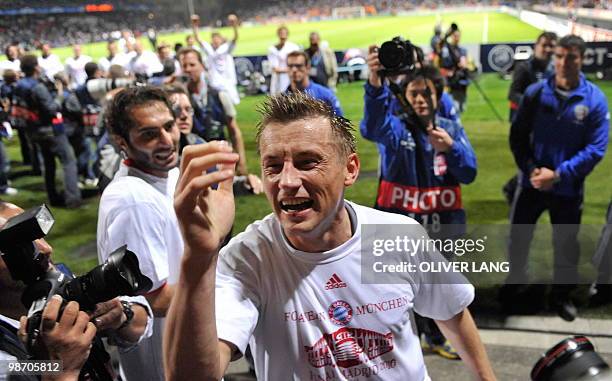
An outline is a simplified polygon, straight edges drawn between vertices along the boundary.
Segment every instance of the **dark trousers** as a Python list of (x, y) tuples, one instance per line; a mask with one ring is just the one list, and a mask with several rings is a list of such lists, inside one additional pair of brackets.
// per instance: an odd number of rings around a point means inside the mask
[(64, 177), (64, 196), (63, 200), (66, 206), (70, 206), (77, 205), (81, 200), (81, 194), (78, 185), (77, 163), (73, 149), (64, 133), (56, 136), (35, 136), (34, 140), (41, 152), (43, 159), (45, 185), (48, 197), (51, 204), (62, 204), (62, 198), (57, 191), (55, 182), (56, 168), (56, 164), (55, 159), (58, 158), (62, 166)]
[(467, 86), (460, 86), (456, 87), (450, 87), (450, 93), (455, 103), (456, 111), (461, 114), (465, 111), (466, 107), (467, 97)]
[(581, 196), (572, 198), (560, 196), (547, 192), (543, 192), (530, 188), (519, 187), (513, 201), (510, 218), (511, 226), (508, 249), (510, 265), (510, 272), (507, 279), (507, 283), (517, 283), (524, 284), (528, 282), (528, 259), (530, 246), (537, 221), (544, 211), (548, 209), (553, 232), (554, 267), (553, 280), (554, 285), (575, 285), (578, 281), (578, 273), (577, 268), (580, 250), (577, 238), (582, 211), (583, 200)]
[(8, 187), (8, 176), (10, 168), (9, 163), (9, 158), (3, 143), (2, 138), (0, 138), (0, 194), (5, 192)]
[(77, 159), (77, 164), (78, 174), (85, 179), (94, 179), (97, 177), (95, 168), (95, 164), (98, 159), (97, 148), (99, 137), (88, 136), (78, 129), (69, 136), (69, 141), (72, 146)]
[(598, 270), (597, 284), (612, 284), (612, 209), (612, 200), (608, 206), (607, 215), (607, 221), (602, 231), (595, 254), (594, 253), (593, 262)]
[(40, 153), (37, 146), (33, 143), (31, 134), (27, 132), (25, 127), (20, 127), (22, 128), (17, 128), (20, 144), (22, 159), (23, 164), (31, 165), (32, 171), (36, 174), (41, 174), (41, 162)]

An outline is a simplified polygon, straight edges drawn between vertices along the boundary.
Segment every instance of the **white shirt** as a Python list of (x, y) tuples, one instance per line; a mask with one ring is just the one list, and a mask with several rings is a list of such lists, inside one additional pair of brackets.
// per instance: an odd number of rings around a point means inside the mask
[(84, 68), (87, 63), (92, 61), (91, 57), (84, 55), (82, 55), (77, 58), (71, 57), (67, 58), (65, 62), (66, 73), (70, 79), (71, 88), (75, 88), (85, 83), (87, 76)]
[[(140, 269), (153, 283), (152, 291), (156, 290), (168, 283), (173, 284), (178, 280), (177, 274), (183, 252), (183, 243), (176, 216), (173, 207), (173, 197), (179, 173), (178, 167), (168, 171), (168, 178), (160, 178), (146, 173), (122, 163), (114, 178), (104, 191), (100, 201), (97, 231), (97, 240), (98, 256), (101, 263), (108, 255), (118, 248), (126, 244), (128, 249), (135, 253), (139, 260)], [(155, 318), (152, 338), (143, 341), (131, 352), (120, 354), (122, 369), (128, 380), (163, 380), (162, 342), (165, 318)], [(175, 269), (170, 277), (169, 269)]]
[(10, 69), (16, 72), (21, 72), (20, 63), (20, 59), (16, 59), (12, 61), (8, 60), (0, 61), (0, 72), (4, 72), (5, 70)]
[[(276, 45), (272, 45), (268, 50), (268, 60), (272, 69), (276, 68), (281, 69), (287, 69), (287, 55), (291, 52), (300, 50), (299, 46), (287, 40), (281, 49), (277, 49)], [(273, 71), (272, 73), (270, 87), (270, 95), (276, 95), (284, 92), (291, 82), (287, 73), (276, 73)]]
[(50, 54), (45, 58), (41, 56), (38, 59), (38, 63), (42, 70), (43, 74), (49, 79), (53, 80), (54, 75), (64, 70), (64, 67), (61, 62), (58, 56), (54, 54)]
[[(17, 331), (19, 327), (20, 322), (0, 314), (0, 320), (6, 323)], [(18, 359), (16, 357), (6, 352), (0, 351), (0, 361), (13, 361)], [(0, 367), (0, 381), (8, 380), (7, 374), (2, 373), (3, 370), (1, 365)]]
[(363, 284), (361, 278), (361, 242), (372, 237), (361, 237), (362, 224), (398, 224), (418, 226), (417, 222), (405, 216), (379, 211), (347, 202), (349, 213), (354, 210), (353, 224), (355, 232), (350, 239), (335, 249), (322, 253), (308, 253), (294, 249), (285, 238), (277, 218), (271, 215), (250, 225), (246, 231), (233, 238), (219, 255), (216, 285), (216, 317), (218, 337), (234, 344), (243, 353), (249, 343), (254, 357), (256, 372), (259, 380), (429, 380), (412, 316), (413, 310), (424, 316), (442, 320), (450, 319), (470, 304), (474, 296), (474, 288), (468, 284), (439, 284), (440, 275), (420, 274), (407, 275), (403, 284)]
[(156, 54), (150, 51), (144, 51), (139, 55), (134, 55), (130, 60), (128, 66), (128, 70), (135, 74), (142, 74), (151, 77), (155, 73), (163, 71), (163, 66)]
[(126, 69), (131, 59), (131, 55), (124, 53), (117, 53), (114, 57), (110, 59), (107, 57), (102, 58), (98, 61), (99, 67), (102, 71), (109, 72), (111, 65), (118, 65)]
[(210, 43), (205, 41), (201, 43), (202, 50), (206, 53), (208, 71), (210, 75), (211, 85), (217, 89), (225, 91), (229, 94), (234, 104), (239, 104), (240, 100), (238, 92), (236, 88), (237, 81), (234, 60), (232, 54), (236, 44), (232, 41), (221, 44), (216, 50)]

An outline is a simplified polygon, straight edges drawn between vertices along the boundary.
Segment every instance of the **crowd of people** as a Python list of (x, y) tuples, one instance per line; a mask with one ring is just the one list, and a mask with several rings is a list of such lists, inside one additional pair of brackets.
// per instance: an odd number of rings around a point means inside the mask
[[(145, 34), (151, 27), (161, 32), (175, 32), (182, 31), (189, 27), (189, 22), (184, 10), (173, 7), (168, 0), (164, 0), (154, 4), (142, 4), (136, 1), (130, 2), (90, 2), (94, 4), (102, 3), (113, 5), (116, 9), (111, 12), (99, 12), (86, 14), (72, 13), (37, 13), (0, 15), (0, 47), (16, 41), (29, 48), (35, 47), (44, 41), (54, 46), (66, 46), (85, 43), (107, 41), (113, 32), (130, 29), (138, 35)], [(206, 22), (218, 27), (226, 24), (219, 15), (232, 13), (239, 8), (241, 20), (255, 23), (286, 22), (292, 20), (317, 19), (328, 19), (334, 17), (334, 9), (339, 8), (364, 7), (367, 15), (386, 14), (395, 14), (408, 11), (437, 9), (443, 7), (478, 5), (500, 5), (500, 1), (468, 1), (446, 0), (442, 1), (356, 0), (310, 0), (299, 2), (268, 0), (256, 4), (246, 0), (237, 0), (220, 4), (213, 12), (205, 14)], [(0, 4), (0, 9), (16, 11), (25, 7), (34, 9), (49, 8), (45, 1), (25, 1)], [(572, 7), (585, 7), (601, 9), (610, 9), (610, 3), (605, 1), (586, 2), (572, 2)], [(57, 7), (67, 7), (82, 6), (82, 3), (69, 0), (53, 5)], [(136, 6), (144, 6), (144, 9), (121, 9), (126, 4)], [(528, 6), (539, 3), (536, 1), (527, 1), (520, 5)], [(567, 6), (566, 2), (555, 2), (560, 6)], [(546, 5), (552, 4), (547, 0)], [(518, 5), (509, 3), (510, 6)]]
[[(433, 38), (431, 56), (412, 46), (414, 66), (384, 67), (379, 47), (372, 45), (367, 55), (368, 78), (364, 86), (364, 113), (358, 133), (376, 144), (380, 159), (379, 185), (372, 209), (344, 199), (346, 187), (354, 186), (361, 168), (353, 127), (336, 96), (337, 62), (317, 31), (310, 34), (306, 50), (291, 42), (287, 26), (277, 28), (278, 41), (267, 50), (271, 71), (270, 96), (261, 104), (256, 143), (261, 160), (261, 175), (248, 173), (244, 140), (237, 119), (238, 90), (232, 52), (240, 42), (238, 17), (230, 15), (226, 22), (234, 31), (229, 41), (213, 30), (208, 40), (199, 34), (200, 17), (191, 15), (192, 34), (180, 47), (157, 43), (154, 35), (149, 36), (155, 53), (128, 30), (107, 43), (108, 53), (99, 63), (82, 54), (79, 44), (73, 46), (73, 56), (62, 64), (48, 43), (40, 46), (41, 55), (21, 52), (19, 44), (8, 44), (2, 83), (3, 131), (17, 130), (23, 160), (43, 175), (50, 205), (78, 209), (82, 203), (81, 187), (99, 187), (102, 192), (98, 214), (97, 249), (101, 264), (118, 248), (125, 246), (136, 254), (140, 271), (152, 282), (146, 296), (113, 298), (84, 313), (74, 301), (67, 304), (56, 326), (61, 300), (55, 297), (45, 306), (41, 337), (47, 358), (63, 360), (69, 379), (77, 379), (95, 333), (119, 345), (122, 377), (127, 380), (222, 379), (230, 361), (249, 355), (258, 379), (352, 379), (375, 374), (384, 379), (429, 379), (422, 351), (431, 351), (451, 359), (461, 359), (476, 379), (493, 380), (495, 375), (468, 308), (476, 294), (465, 278), (435, 273), (403, 274), (392, 284), (361, 284), (361, 245), (372, 238), (361, 228), (372, 225), (384, 231), (397, 224), (412, 239), (427, 237), (450, 239), (462, 236), (467, 222), (460, 185), (472, 183), (478, 174), (477, 156), (459, 116), (465, 111), (469, 67), (459, 28)], [(512, 193), (511, 238), (508, 246), (510, 273), (498, 297), (511, 314), (528, 300), (528, 254), (534, 223), (548, 209), (554, 229), (554, 284), (548, 305), (565, 320), (572, 321), (578, 314), (570, 296), (577, 282), (577, 238), (585, 179), (603, 156), (608, 142), (609, 116), (605, 95), (581, 73), (586, 43), (579, 37), (544, 33), (537, 39), (534, 58), (516, 68), (510, 94), (512, 113), (510, 143), (519, 174)], [(12, 341), (15, 352), (0, 351), (2, 358), (26, 358), (30, 349), (19, 344), (26, 334), (25, 309), (15, 303), (24, 286), (12, 283), (8, 267), (0, 260), (0, 278), (12, 292), (11, 298), (0, 298), (0, 338)], [(235, 212), (234, 190), (241, 188), (248, 193), (265, 193), (273, 212), (231, 239)], [(610, 271), (601, 271), (595, 302), (611, 303)], [(14, 195), (17, 191), (8, 184), (5, 154), (0, 149), (0, 195)], [(452, 261), (453, 252), (433, 252), (409, 258), (415, 265), (427, 260)], [(4, 201), (0, 205), (0, 227), (23, 210)], [(63, 195), (55, 185), (55, 159), (63, 165)], [(36, 240), (37, 249), (46, 258), (52, 250), (45, 240)], [(609, 233), (599, 246), (609, 251)], [(370, 313), (366, 305), (388, 306)]]
[(138, 35), (145, 35), (148, 29), (153, 27), (160, 32), (175, 32), (184, 30), (184, 16), (180, 13), (170, 13), (155, 17), (149, 17), (148, 13), (133, 11), (118, 12), (82, 15), (68, 14), (5, 16), (0, 16), (0, 45), (5, 46), (16, 41), (28, 49), (34, 48), (43, 43), (49, 43), (55, 46), (69, 46), (75, 44), (81, 44), (106, 41), (111, 38), (111, 32), (131, 29)]

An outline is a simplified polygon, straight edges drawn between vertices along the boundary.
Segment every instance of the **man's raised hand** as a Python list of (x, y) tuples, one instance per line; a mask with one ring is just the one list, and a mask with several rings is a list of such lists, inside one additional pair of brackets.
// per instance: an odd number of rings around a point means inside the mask
[[(203, 253), (216, 253), (223, 239), (229, 232), (233, 223), (235, 210), (232, 182), (239, 155), (232, 152), (232, 147), (224, 141), (216, 141), (204, 144), (187, 146), (183, 151), (180, 176), (175, 193), (174, 205), (176, 213), (182, 232), (185, 245), (192, 250), (186, 250), (186, 256), (191, 254), (196, 255)], [(208, 173), (208, 169), (217, 167), (217, 171)], [(217, 185), (217, 189), (212, 189), (213, 185)]]

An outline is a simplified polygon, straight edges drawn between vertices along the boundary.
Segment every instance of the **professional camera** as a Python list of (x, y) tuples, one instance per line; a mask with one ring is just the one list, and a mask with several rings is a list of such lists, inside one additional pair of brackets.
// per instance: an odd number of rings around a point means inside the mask
[(560, 342), (546, 352), (534, 366), (531, 372), (531, 380), (536, 381), (607, 381), (612, 380), (612, 373), (607, 363), (595, 352), (594, 347), (587, 337), (583, 336), (573, 336)]
[(117, 88), (123, 88), (131, 86), (139, 82), (137, 80), (129, 78), (118, 78), (114, 79), (106, 78), (98, 78), (87, 81), (86, 86), (89, 93), (97, 102), (101, 101), (106, 95), (110, 91)]
[(442, 40), (442, 41), (446, 41), (446, 39), (450, 37), (453, 33), (459, 30), (459, 28), (457, 24), (452, 22), (449, 28), (445, 34)]
[(404, 40), (402, 37), (398, 36), (389, 41), (387, 41), (382, 44), (378, 52), (378, 58), (383, 67), (383, 74), (390, 75), (395, 75), (413, 72), (415, 69), (415, 46), (408, 40)]
[[(51, 266), (48, 257), (39, 252), (34, 241), (47, 235), (55, 222), (49, 209), (44, 204), (10, 218), (0, 231), (0, 253), (13, 279), (23, 281), (27, 286), (22, 296), (22, 303), (28, 308), (27, 341), (28, 352), (36, 355), (39, 349), (38, 340), (42, 331), (42, 313), (48, 301), (53, 295), (58, 294), (66, 301), (77, 301), (83, 311), (93, 311), (97, 303), (107, 301), (121, 295), (131, 296), (147, 292), (152, 286), (151, 280), (140, 272), (138, 257), (124, 246), (113, 252), (105, 263), (96, 267), (83, 276), (76, 277), (63, 265)], [(108, 356), (100, 340), (96, 339), (94, 346), (81, 374), (86, 373), (94, 379), (102, 380), (111, 379), (105, 366)]]

